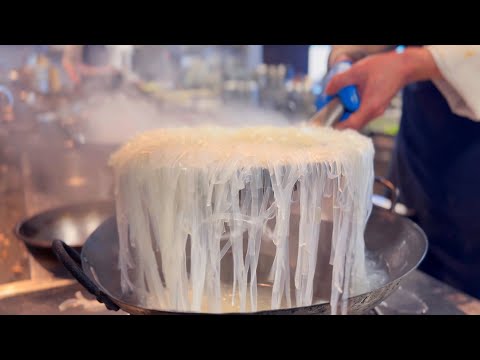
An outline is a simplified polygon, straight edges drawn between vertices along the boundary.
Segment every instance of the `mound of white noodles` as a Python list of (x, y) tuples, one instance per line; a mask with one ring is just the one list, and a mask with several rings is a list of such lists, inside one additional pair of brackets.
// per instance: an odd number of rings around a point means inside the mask
[[(364, 238), (364, 230), (372, 206), (371, 201), (374, 150), (370, 140), (354, 131), (338, 131), (327, 128), (293, 127), (267, 127), (237, 128), (210, 127), (161, 129), (142, 134), (126, 144), (111, 157), (111, 164), (115, 170), (117, 217), (120, 240), (119, 266), (121, 270), (123, 292), (136, 294), (144, 306), (164, 310), (221, 312), (230, 311), (253, 311), (314, 304), (315, 274), (320, 228), (327, 222), (333, 222), (330, 261), (333, 270), (331, 298), (332, 312), (345, 312), (348, 297), (366, 285)], [(270, 265), (271, 284), (267, 291), (256, 282), (261, 242), (267, 242), (276, 249)], [(298, 199), (299, 219), (296, 239), (289, 238), (292, 203), (295, 195)], [(227, 252), (233, 257), (232, 268), (227, 270), (234, 275), (229, 285), (222, 280), (221, 260)], [(293, 265), (289, 249), (292, 241), (298, 243), (297, 255)], [(230, 306), (232, 299), (237, 301), (235, 309)]]

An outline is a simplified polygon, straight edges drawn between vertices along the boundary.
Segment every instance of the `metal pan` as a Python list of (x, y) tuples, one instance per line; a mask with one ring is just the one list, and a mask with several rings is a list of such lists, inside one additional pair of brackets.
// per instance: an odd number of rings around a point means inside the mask
[[(388, 278), (385, 282), (366, 292), (352, 296), (348, 302), (348, 314), (363, 314), (374, 308), (396, 290), (403, 278), (412, 271), (416, 269), (425, 256), (428, 247), (426, 235), (415, 223), (390, 211), (374, 206), (365, 234), (365, 242), (367, 250), (370, 254), (387, 272)], [(81, 255), (61, 241), (57, 240), (53, 242), (53, 249), (59, 259), (77, 280), (101, 302), (105, 304), (108, 309), (115, 311), (121, 309), (130, 314), (180, 314), (175, 312), (147, 308), (134, 294), (126, 295), (122, 294), (120, 287), (120, 272), (116, 265), (118, 261), (118, 236), (115, 217), (112, 217), (102, 224), (87, 240), (82, 250)], [(278, 310), (259, 311), (253, 314), (330, 314), (330, 303), (323, 301), (311, 306), (294, 308), (285, 308)], [(324, 289), (327, 293), (319, 294), (319, 298), (327, 298), (330, 291), (331, 275), (327, 261), (318, 261), (327, 264), (325, 268), (318, 268), (318, 288)], [(268, 283), (268, 269), (264, 269), (259, 265), (257, 272), (258, 282)], [(318, 256), (327, 256), (331, 252), (320, 246)], [(331, 242), (320, 239), (320, 244), (327, 244)], [(226, 263), (224, 269), (228, 269), (231, 264)], [(383, 179), (384, 185), (391, 185)]]
[(15, 233), (18, 238), (22, 240), (29, 246), (34, 248), (51, 249), (53, 240), (61, 238), (68, 245), (77, 249), (81, 248), (87, 238), (98, 226), (115, 213), (114, 203), (111, 201), (97, 201), (60, 207), (46, 211), (24, 220), (18, 223), (15, 228)]

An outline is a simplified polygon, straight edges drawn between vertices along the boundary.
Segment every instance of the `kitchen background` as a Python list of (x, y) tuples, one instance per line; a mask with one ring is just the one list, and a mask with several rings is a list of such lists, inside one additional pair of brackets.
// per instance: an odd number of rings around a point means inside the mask
[[(318, 83), (327, 70), (329, 45), (133, 45), (109, 46), (110, 60), (121, 71), (120, 75), (106, 81), (91, 81), (74, 87), (62, 65), (64, 45), (1, 45), (0, 53), (0, 298), (7, 296), (9, 291), (30, 291), (55, 286), (55, 282), (67, 281), (52, 259), (37, 249), (28, 247), (18, 239), (20, 221), (42, 212), (77, 203), (112, 200), (112, 181), (107, 163), (109, 154), (122, 143), (140, 131), (163, 126), (192, 125), (209, 122), (224, 124), (259, 125), (266, 124), (293, 124), (308, 120), (315, 111), (315, 97), (319, 90)], [(386, 113), (363, 130), (366, 135), (371, 136), (376, 147), (375, 172), (379, 175), (386, 175), (400, 116), (401, 101), (398, 95)], [(83, 220), (81, 232), (74, 219), (63, 220), (57, 235), (64, 240), (84, 239), (102, 220), (100, 211)], [(19, 234), (28, 237), (30, 229), (22, 229)], [(89, 62), (95, 63), (95, 52), (93, 47)], [(378, 195), (384, 190), (376, 189)]]

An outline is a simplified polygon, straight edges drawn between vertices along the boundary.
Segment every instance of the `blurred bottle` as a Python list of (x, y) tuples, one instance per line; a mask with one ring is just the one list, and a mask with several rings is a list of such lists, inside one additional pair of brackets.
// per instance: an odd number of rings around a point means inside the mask
[(14, 103), (14, 98), (12, 92), (6, 87), (2, 85), (0, 85), (0, 123), (1, 121), (5, 122), (9, 122), (14, 120), (14, 111), (13, 107)]
[(30, 84), (34, 91), (43, 95), (55, 94), (61, 91), (62, 85), (59, 70), (51, 62), (45, 54), (41, 52), (42, 53), (35, 53), (28, 59), (25, 70), (30, 80)]
[(60, 73), (59, 69), (55, 66), (53, 66), (53, 65), (49, 67), (49, 78), (50, 88), (52, 93), (57, 94), (61, 91), (62, 87), (62, 82)]

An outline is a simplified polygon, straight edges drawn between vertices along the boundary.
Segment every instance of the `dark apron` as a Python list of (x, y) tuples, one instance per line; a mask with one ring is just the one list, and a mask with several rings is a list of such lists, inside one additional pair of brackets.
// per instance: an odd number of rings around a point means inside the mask
[(403, 94), (403, 113), (392, 164), (392, 180), (401, 190), (401, 201), (416, 211), (414, 219), (427, 234), (429, 241), (429, 250), (426, 258), (421, 266), (421, 270), (476, 297), (480, 297), (480, 123), (453, 114), (444, 98), (432, 82), (419, 82), (406, 87)]

